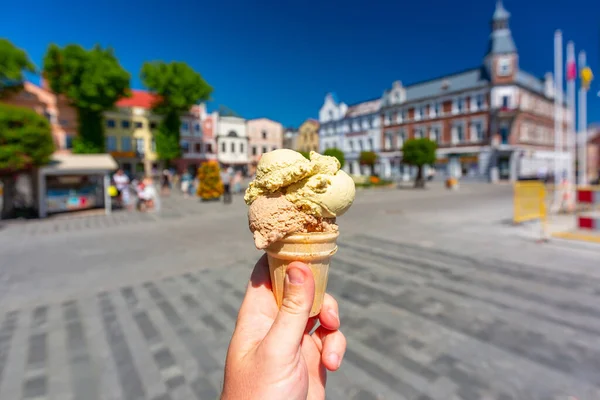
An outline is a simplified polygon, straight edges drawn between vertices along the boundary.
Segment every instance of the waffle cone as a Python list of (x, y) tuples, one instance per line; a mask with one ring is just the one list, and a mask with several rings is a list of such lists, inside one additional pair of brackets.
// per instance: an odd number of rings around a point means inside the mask
[(294, 261), (300, 261), (306, 263), (312, 271), (315, 283), (315, 295), (312, 308), (309, 317), (317, 316), (320, 311), (327, 285), (329, 268), (331, 257), (338, 251), (336, 242), (339, 232), (315, 232), (308, 233), (292, 234), (273, 244), (266, 249), (273, 292), (277, 302), (278, 307), (281, 307), (283, 295), (285, 277), (287, 266)]

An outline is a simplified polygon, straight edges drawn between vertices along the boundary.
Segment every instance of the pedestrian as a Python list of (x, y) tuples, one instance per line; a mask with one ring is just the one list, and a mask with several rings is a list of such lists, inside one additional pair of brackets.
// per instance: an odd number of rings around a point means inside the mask
[(117, 197), (119, 201), (121, 206), (126, 206), (129, 202), (129, 186), (130, 180), (128, 176), (124, 172), (122, 169), (118, 169), (113, 176), (113, 181), (117, 190)]
[(169, 171), (166, 169), (162, 171), (161, 182), (161, 194), (165, 196), (169, 196), (171, 187), (170, 184), (170, 175)]
[(239, 194), (242, 190), (241, 186), (242, 180), (242, 173), (241, 171), (237, 171), (234, 175), (232, 180), (233, 192), (235, 194)]
[(221, 172), (220, 176), (223, 183), (224, 188), (224, 192), (223, 197), (224, 204), (230, 204), (232, 200), (231, 195), (231, 185), (232, 177), (230, 173), (231, 168), (227, 168), (229, 169), (222, 169)]
[(185, 171), (181, 177), (181, 190), (185, 198), (189, 197), (190, 191), (190, 187), (192, 184), (192, 178), (191, 174), (187, 171)]

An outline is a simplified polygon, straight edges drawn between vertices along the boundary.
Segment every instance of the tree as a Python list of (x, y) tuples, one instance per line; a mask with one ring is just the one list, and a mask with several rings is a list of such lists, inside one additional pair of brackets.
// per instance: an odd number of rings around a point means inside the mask
[(43, 75), (55, 93), (64, 95), (76, 110), (78, 115), (78, 136), (75, 141), (73, 151), (77, 153), (103, 153), (105, 147), (103, 113), (112, 108), (119, 99), (129, 95), (130, 74), (121, 67), (111, 48), (103, 49), (97, 45), (89, 51), (78, 45), (72, 44), (61, 48), (51, 43), (44, 58)]
[(6, 39), (0, 38), (0, 98), (6, 98), (9, 94), (17, 92), (21, 90), (25, 79), (24, 72), (35, 72), (35, 67), (31, 62), (25, 51), (17, 47)]
[(425, 180), (423, 176), (423, 165), (433, 165), (436, 160), (436, 155), (437, 143), (426, 138), (422, 138), (420, 139), (410, 139), (405, 142), (402, 149), (403, 155), (403, 162), (409, 165), (416, 166), (418, 169), (417, 175), (415, 181), (415, 188), (425, 188)]
[(188, 111), (191, 106), (200, 102), (208, 100), (213, 89), (201, 76), (185, 63), (179, 62), (166, 63), (162, 61), (158, 62), (147, 62), (142, 66), (141, 77), (143, 84), (159, 96), (160, 100), (155, 104), (154, 109), (157, 113), (163, 116), (156, 138), (156, 150), (160, 159), (168, 162), (180, 156), (180, 115)]
[(14, 200), (16, 193), (16, 180), (17, 174), (48, 163), (54, 150), (54, 144), (50, 126), (46, 118), (29, 109), (0, 103), (0, 179), (3, 183), (4, 197), (1, 217), (6, 218), (11, 217), (14, 211)]
[(224, 187), (220, 177), (220, 169), (218, 163), (215, 161), (208, 161), (203, 163), (198, 170), (199, 185), (197, 190), (197, 194), (203, 201), (218, 200), (224, 191)]
[(310, 152), (304, 151), (299, 151), (300, 154), (307, 159), (310, 160)]
[(374, 168), (374, 166), (377, 161), (378, 156), (375, 152), (371, 151), (362, 151), (359, 156), (359, 164), (369, 166), (371, 174), (373, 174)]
[(325, 149), (324, 155), (331, 156), (337, 158), (340, 163), (340, 169), (341, 167), (342, 169), (345, 164), (345, 157), (344, 152), (339, 149), (335, 148)]

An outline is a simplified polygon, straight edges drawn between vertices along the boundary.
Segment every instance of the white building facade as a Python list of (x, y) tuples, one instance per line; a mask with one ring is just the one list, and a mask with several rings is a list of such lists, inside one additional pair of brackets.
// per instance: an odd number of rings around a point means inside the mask
[(344, 170), (350, 174), (357, 175), (369, 175), (378, 171), (371, 171), (369, 166), (360, 166), (360, 156), (361, 152), (369, 151), (378, 154), (381, 148), (380, 142), (381, 138), (381, 127), (379, 115), (381, 100), (377, 99), (364, 102), (349, 106), (337, 100), (334, 94), (330, 93), (325, 97), (325, 101), (319, 112), (319, 121), (321, 125), (319, 132), (320, 151), (323, 152), (330, 148), (336, 148), (344, 151), (345, 161)]
[(234, 116), (219, 116), (217, 126), (216, 144), (217, 146), (217, 159), (223, 168), (231, 167), (235, 170), (247, 174), (249, 161), (248, 152), (248, 139), (246, 122), (243, 118)]

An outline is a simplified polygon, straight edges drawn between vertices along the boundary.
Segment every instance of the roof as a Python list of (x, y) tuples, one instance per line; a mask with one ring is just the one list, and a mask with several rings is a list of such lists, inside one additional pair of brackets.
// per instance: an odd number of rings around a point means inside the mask
[(72, 174), (96, 172), (100, 173), (113, 171), (117, 169), (118, 165), (112, 156), (108, 154), (54, 154), (49, 164), (41, 168), (40, 170), (43, 174), (48, 175), (72, 173)]
[(488, 47), (488, 54), (500, 54), (513, 53), (517, 51), (516, 46), (512, 37), (511, 30), (504, 28), (491, 31)]
[(159, 100), (160, 100), (160, 96), (154, 94), (143, 90), (131, 89), (131, 97), (123, 98), (117, 101), (116, 106), (119, 107), (138, 107), (147, 109), (151, 109), (154, 104)]
[(314, 124), (318, 126), (320, 125), (319, 121), (315, 120), (317, 119), (310, 118), (308, 119), (303, 123), (310, 123)]
[(544, 85), (544, 81), (541, 79), (529, 73), (519, 69), (515, 78), (516, 83), (532, 91), (545, 96)]
[(381, 99), (376, 99), (349, 106), (347, 111), (345, 117), (353, 117), (375, 113), (379, 110), (381, 103)]
[(501, 0), (498, 0), (496, 4), (496, 8), (493, 15), (493, 21), (499, 21), (508, 19), (510, 16), (510, 14), (504, 7)]
[[(410, 85), (405, 87), (406, 93), (406, 102), (409, 102), (427, 98), (440, 96), (444, 94), (487, 86), (489, 83), (489, 79), (483, 67), (479, 67), (461, 72)], [(446, 89), (442, 88), (446, 85)]]

